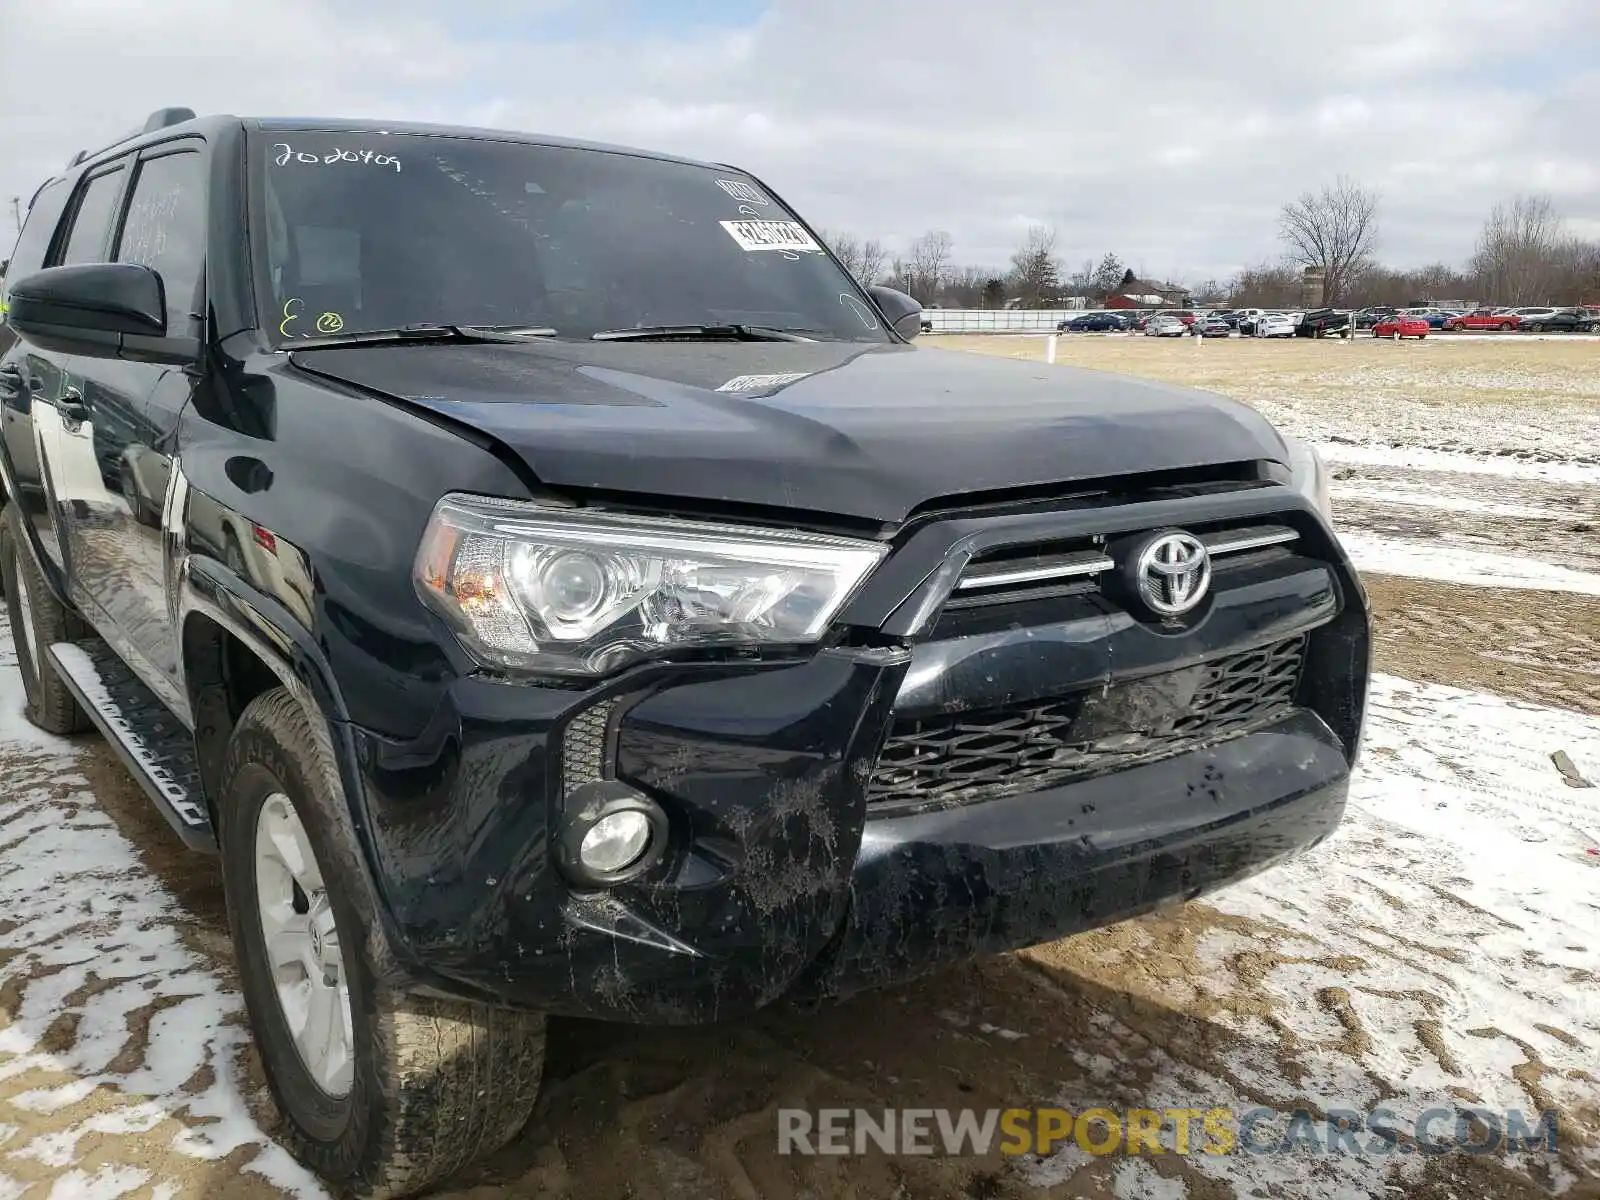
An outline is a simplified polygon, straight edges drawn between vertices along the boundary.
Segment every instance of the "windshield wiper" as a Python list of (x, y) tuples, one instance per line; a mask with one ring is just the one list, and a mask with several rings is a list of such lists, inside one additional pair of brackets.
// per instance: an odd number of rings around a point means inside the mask
[(393, 328), (321, 335), (292, 339), (282, 344), (281, 348), (294, 350), (411, 342), (451, 342), (471, 344), (498, 343), (518, 343), (556, 336), (555, 328), (532, 326), (486, 326), (416, 323)]
[(729, 340), (763, 342), (811, 342), (816, 340), (791, 330), (740, 324), (722, 325), (661, 325), (599, 331), (591, 335), (591, 340), (608, 341), (681, 339), (686, 340)]

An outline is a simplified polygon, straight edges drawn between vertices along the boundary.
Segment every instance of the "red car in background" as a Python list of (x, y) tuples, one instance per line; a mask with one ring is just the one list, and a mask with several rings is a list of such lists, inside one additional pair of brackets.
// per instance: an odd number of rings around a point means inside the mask
[(1430, 326), (1426, 318), (1409, 316), (1405, 314), (1395, 314), (1382, 318), (1372, 326), (1372, 332), (1375, 337), (1403, 338), (1408, 337), (1425, 338), (1430, 331)]
[(1443, 327), (1447, 330), (1488, 330), (1511, 331), (1517, 329), (1521, 322), (1521, 315), (1509, 310), (1484, 308), (1446, 320)]

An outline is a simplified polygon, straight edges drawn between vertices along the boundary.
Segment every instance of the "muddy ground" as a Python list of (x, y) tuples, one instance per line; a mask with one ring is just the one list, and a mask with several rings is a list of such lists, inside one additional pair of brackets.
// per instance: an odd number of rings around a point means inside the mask
[[(1358, 1196), (1600, 1196), (1600, 907), (1582, 843), (1600, 840), (1600, 790), (1566, 789), (1539, 757), (1558, 741), (1592, 772), (1600, 711), (1600, 596), (1373, 574), (1366, 579), (1376, 617), (1379, 688), (1364, 768), (1371, 780), (1338, 839), (1230, 894), (810, 1013), (779, 1010), (728, 1027), (664, 1031), (557, 1022), (541, 1110), (520, 1142), (445, 1194), (458, 1197), (846, 1198)], [(71, 747), (18, 742), (0, 758), (0, 892), (17, 911), (0, 911), (0, 1197), (263, 1197), (316, 1192), (269, 1140), (275, 1119), (243, 1029), (216, 865), (185, 853), (102, 744), (85, 737)], [(1500, 346), (1182, 344), (1087, 338), (1062, 346), (1063, 361), (1199, 384), (1251, 401), (1298, 433), (1545, 463), (1600, 462), (1600, 352), (1548, 343)], [(984, 1158), (787, 1158), (776, 1155), (777, 1107), (1236, 1106), (1367, 1108), (1381, 1101), (1561, 1109), (1564, 1143), (1555, 1157), (1448, 1156), (1399, 1160), (1090, 1157), (1072, 1149), (1039, 1162)], [(1341, 527), (1438, 544), (1489, 544), (1504, 552), (1599, 572), (1596, 490), (1584, 482), (1359, 466), (1337, 480)], [(1471, 848), (1446, 848), (1425, 824), (1384, 814), (1393, 802), (1426, 806), (1438, 822), (1503, 822), (1508, 856), (1491, 871)], [(966, 339), (959, 348), (1040, 357), (1039, 339)], [(1494, 697), (1543, 705), (1503, 740), (1480, 731), (1511, 728)], [(1483, 512), (1438, 507), (1437, 496), (1478, 501)]]

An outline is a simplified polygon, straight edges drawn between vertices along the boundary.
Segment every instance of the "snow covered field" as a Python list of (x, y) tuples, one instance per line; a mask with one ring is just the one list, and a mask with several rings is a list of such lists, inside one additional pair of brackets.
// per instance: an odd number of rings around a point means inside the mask
[[(1195, 904), (809, 1014), (775, 1012), (728, 1030), (613, 1030), (561, 1025), (541, 1113), (522, 1143), (450, 1194), (462, 1197), (938, 1197), (1394, 1197), (1596, 1196), (1600, 1183), (1600, 785), (1600, 742), (1600, 367), (1494, 357), (1461, 345), (1435, 356), (1427, 346), (1275, 347), (1277, 392), (1252, 360), (1231, 383), (1216, 351), (1156, 345), (1088, 364), (1188, 379), (1247, 397), (1329, 455), (1341, 535), (1365, 574), (1378, 618), (1378, 664), (1364, 754), (1346, 822), (1331, 841), (1273, 871)], [(48, 739), (25, 725), (8, 633), (0, 621), (0, 1200), (318, 1196), (323, 1192), (270, 1138), (273, 1116), (245, 1033), (213, 864), (186, 856), (96, 739)], [(1390, 1111), (1401, 1129), (1423, 1110), (1454, 1107), (1560, 1113), (1558, 1154), (1094, 1157), (1071, 1145), (1042, 1159), (779, 1159), (776, 1107), (1045, 1105), (1284, 1109)], [(1471, 398), (1471, 381), (1523, 415), (1513, 424), (1427, 411), (1436, 395)]]

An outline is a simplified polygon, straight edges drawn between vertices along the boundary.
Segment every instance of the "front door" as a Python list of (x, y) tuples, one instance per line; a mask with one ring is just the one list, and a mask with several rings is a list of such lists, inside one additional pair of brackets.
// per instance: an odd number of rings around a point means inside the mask
[[(94, 622), (150, 687), (179, 713), (187, 707), (179, 680), (179, 654), (166, 577), (163, 525), (178, 420), (193, 391), (192, 368), (77, 356), (71, 360), (69, 389), (76, 387), (93, 428), (91, 457), (97, 474), (85, 488), (95, 494), (74, 512), (72, 542), (73, 578), (85, 606), (97, 606), (103, 619)], [(138, 163), (111, 260), (149, 265), (162, 277), (168, 338), (197, 338), (202, 320), (205, 230), (205, 159), (201, 142), (189, 140), (147, 150)]]
[[(98, 491), (90, 441), (93, 433), (80, 388), (70, 378), (71, 357), (19, 343), (17, 383), (27, 392), (27, 428), (33, 444), (31, 457), (21, 446), (8, 445), (24, 513), (32, 519), (45, 554), (72, 576), (70, 527), (80, 508), (78, 497)], [(124, 158), (94, 171), (81, 180), (71, 205), (71, 219), (57, 236), (46, 265), (75, 265), (105, 261), (131, 164)], [(9, 441), (22, 432), (19, 424)]]

